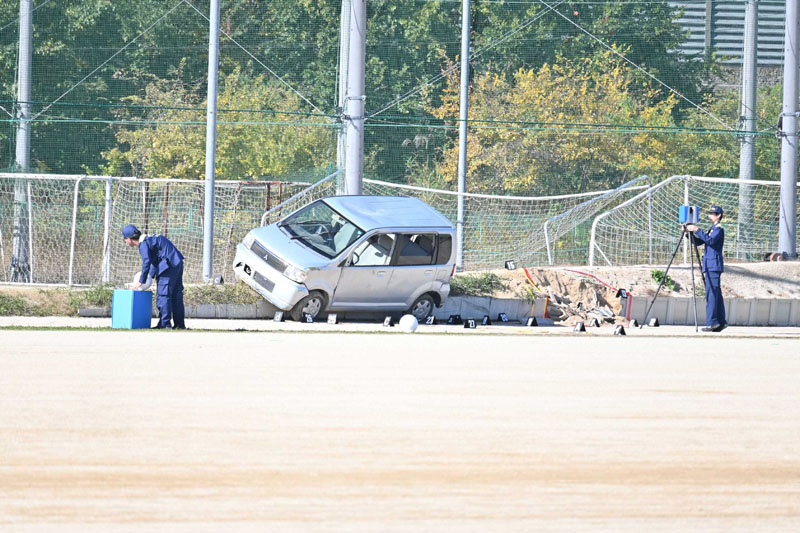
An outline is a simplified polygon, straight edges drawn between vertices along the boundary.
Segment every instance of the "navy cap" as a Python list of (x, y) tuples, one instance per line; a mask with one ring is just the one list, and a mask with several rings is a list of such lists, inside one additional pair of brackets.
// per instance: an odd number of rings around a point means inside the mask
[(723, 213), (723, 209), (719, 206), (711, 206), (711, 207), (708, 212), (710, 214), (715, 214), (722, 215)]
[(130, 224), (125, 226), (122, 230), (122, 234), (124, 238), (132, 238), (135, 232), (139, 231), (138, 230), (134, 225)]

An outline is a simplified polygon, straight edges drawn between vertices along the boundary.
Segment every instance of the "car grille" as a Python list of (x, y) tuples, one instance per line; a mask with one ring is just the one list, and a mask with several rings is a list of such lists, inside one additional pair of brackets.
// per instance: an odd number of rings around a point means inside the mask
[(256, 271), (253, 276), (254, 280), (265, 289), (270, 292), (274, 289), (275, 283), (268, 279), (263, 276)]
[(258, 241), (253, 241), (250, 248), (254, 253), (266, 261), (271, 267), (280, 272), (283, 272), (286, 268), (286, 264), (282, 261), (269, 253)]

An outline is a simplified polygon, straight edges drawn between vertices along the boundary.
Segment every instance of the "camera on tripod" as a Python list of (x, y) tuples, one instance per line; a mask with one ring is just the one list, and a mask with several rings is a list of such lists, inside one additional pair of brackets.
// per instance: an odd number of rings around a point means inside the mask
[(686, 225), (687, 224), (693, 224), (695, 225), (699, 223), (700, 207), (698, 206), (687, 205), (683, 205), (679, 207), (679, 223)]

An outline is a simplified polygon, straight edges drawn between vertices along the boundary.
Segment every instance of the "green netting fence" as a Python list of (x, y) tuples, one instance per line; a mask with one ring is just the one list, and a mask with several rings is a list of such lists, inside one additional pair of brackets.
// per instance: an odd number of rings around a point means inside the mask
[[(782, 93), (775, 65), (767, 64), (760, 70), (756, 126), (752, 132), (741, 130), (741, 71), (736, 46), (697, 50), (695, 30), (706, 1), (612, 0), (607, 1), (477, 0), (472, 1), (467, 168), (467, 193), (518, 197), (545, 197), (613, 190), (641, 176), (690, 175), (737, 178), (742, 134), (756, 137), (755, 179), (778, 180), (780, 142), (776, 135)], [(0, 2), (0, 170), (95, 176), (129, 176), (142, 180), (202, 180), (204, 176), (209, 3), (190, 0), (36, 0), (33, 4), (33, 63), (31, 105), (30, 169), (15, 169), (18, 71), (19, 1)], [(314, 182), (337, 166), (337, 142), (342, 126), (339, 87), (344, 72), (340, 63), (341, 0), (221, 0), (217, 174), (218, 181)], [(461, 0), (368, 0), (367, 5), (365, 175), (367, 179), (452, 192), (457, 182)], [(584, 239), (590, 232), (589, 221), (576, 219), (560, 238), (563, 262), (586, 262)], [(715, 1), (713, 5), (734, 28), (744, 19), (744, 1)], [(783, 1), (761, 0), (761, 11), (779, 15)], [(531, 221), (508, 216), (503, 224), (525, 226)], [(768, 30), (783, 23), (775, 17), (763, 20)], [(480, 207), (469, 207), (468, 217), (481, 218)], [(572, 233), (574, 244), (563, 241)]]

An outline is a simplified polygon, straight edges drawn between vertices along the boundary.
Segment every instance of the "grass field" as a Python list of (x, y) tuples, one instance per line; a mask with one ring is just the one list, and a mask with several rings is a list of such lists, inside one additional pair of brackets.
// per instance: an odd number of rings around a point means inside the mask
[(696, 530), (800, 530), (800, 386), (800, 343), (797, 339), (708, 337), (674, 338), (589, 336), (308, 334), (269, 332), (167, 332), (2, 330), (0, 350), (0, 530), (9, 531), (73, 530), (78, 531), (432, 531), (499, 531), (570, 530), (657, 531)]

